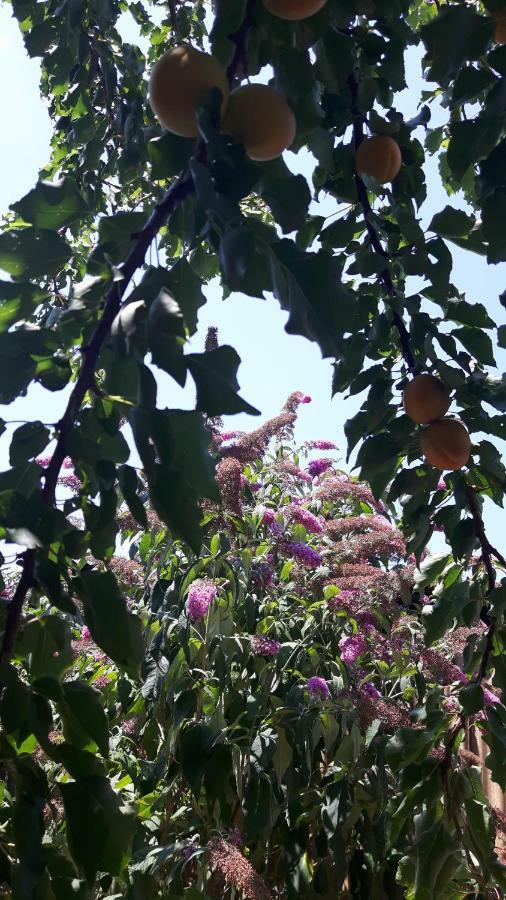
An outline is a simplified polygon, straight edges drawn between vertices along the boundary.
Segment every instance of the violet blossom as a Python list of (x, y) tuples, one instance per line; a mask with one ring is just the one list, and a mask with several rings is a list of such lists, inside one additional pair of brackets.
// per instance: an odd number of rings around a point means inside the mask
[(337, 449), (337, 445), (331, 440), (322, 439), (320, 440), (312, 440), (308, 442), (308, 447), (312, 449), (327, 450), (333, 450)]
[(251, 640), (251, 645), (253, 653), (260, 656), (271, 657), (277, 655), (281, 648), (281, 644), (275, 640), (262, 635), (254, 635)]
[(312, 676), (307, 680), (306, 687), (309, 694), (315, 699), (324, 700), (331, 694), (326, 680), (318, 676)]
[(362, 695), (368, 697), (372, 699), (377, 699), (381, 697), (380, 691), (376, 688), (372, 682), (367, 682), (361, 686), (360, 691)]
[(296, 502), (292, 502), (287, 511), (289, 516), (298, 523), (303, 525), (307, 532), (317, 534), (323, 532), (323, 525), (319, 518), (308, 510), (301, 507)]
[(209, 579), (197, 579), (191, 585), (188, 593), (187, 606), (187, 612), (188, 616), (191, 621), (197, 621), (203, 619), (207, 613), (210, 605), (217, 595), (218, 589), (214, 582)]
[(316, 477), (320, 475), (332, 466), (332, 461), (326, 458), (317, 458), (309, 462), (307, 469), (308, 474), (312, 477)]
[(319, 553), (308, 545), (301, 542), (288, 542), (284, 545), (284, 549), (287, 554), (292, 556), (303, 565), (309, 568), (319, 567), (322, 563), (322, 558)]
[(363, 635), (358, 634), (353, 636), (340, 638), (339, 646), (342, 660), (349, 664), (354, 663), (358, 657), (369, 650), (369, 647), (366, 640)]

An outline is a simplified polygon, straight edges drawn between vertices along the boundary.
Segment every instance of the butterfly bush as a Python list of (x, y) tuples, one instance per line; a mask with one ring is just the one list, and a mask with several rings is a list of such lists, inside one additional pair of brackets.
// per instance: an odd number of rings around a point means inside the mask
[[(360, 866), (367, 851), (375, 880), (388, 876), (382, 895), (402, 898), (402, 867), (417, 857), (414, 818), (424, 814), (425, 795), (415, 787), (406, 809), (406, 787), (433, 778), (429, 791), (440, 817), (446, 805), (445, 785), (452, 778), (482, 806), (493, 835), (506, 833), (498, 806), (488, 808), (476, 774), (489, 750), (478, 754), (476, 742), (483, 733), (494, 746), (488, 722), (505, 715), (499, 681), (484, 684), (482, 709), (470, 700), (488, 627), (469, 611), (446, 630), (431, 627), (442, 601), (440, 586), (424, 577), (396, 525), (396, 507), (378, 503), (369, 487), (340, 469), (331, 459), (310, 459), (313, 450), (335, 450), (331, 439), (294, 444), (296, 418), (310, 398), (296, 390), (277, 415), (250, 432), (229, 431), (209, 420), (209, 451), (215, 463), (217, 498), (202, 502), (202, 549), (199, 555), (176, 539), (148, 505), (146, 531), (126, 508), (118, 510), (119, 543), (104, 560), (88, 559), (90, 569), (114, 576), (125, 609), (125, 638), (136, 646), (135, 627), (141, 627), (144, 648), (137, 669), (126, 669), (114, 639), (103, 640), (102, 617), (111, 599), (104, 593), (92, 609), (77, 593), (75, 614), (57, 612), (63, 627), (72, 629), (72, 653), (63, 658), (57, 645), (49, 648), (63, 684), (77, 681), (98, 701), (109, 740), (109, 754), (98, 763), (118, 785), (117, 795), (133, 820), (132, 842), (120, 889), (129, 897), (142, 872), (142, 889), (155, 898), (190, 895), (248, 898), (338, 897), (343, 872), (332, 843), (339, 832), (346, 858)], [(35, 748), (34, 759), (49, 773), (57, 766), (82, 764), (64, 755), (70, 720), (56, 716), (51, 740)], [(61, 841), (66, 825), (63, 811), (44, 815), (47, 842)], [(397, 823), (387, 842), (367, 845), (367, 833), (387, 834), (387, 808)], [(448, 744), (463, 716), (467, 716), (468, 738)], [(81, 736), (82, 747), (94, 747), (101, 733), (97, 725), (90, 737)], [(480, 584), (482, 561), (471, 558), (473, 584)], [(460, 828), (468, 828), (464, 803)], [(154, 865), (163, 847), (163, 867)]]

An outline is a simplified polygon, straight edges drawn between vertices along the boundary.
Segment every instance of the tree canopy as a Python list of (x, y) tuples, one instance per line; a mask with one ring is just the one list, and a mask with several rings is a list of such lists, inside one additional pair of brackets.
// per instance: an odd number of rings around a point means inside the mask
[[(505, 327), (452, 283), (452, 245), (484, 257), (491, 266), (506, 261), (506, 15), (501, 0), (451, 3), (398, 0), (231, 0), (155, 3), (108, 0), (12, 0), (28, 55), (42, 59), (41, 93), (54, 125), (50, 158), (33, 190), (10, 207), (0, 234), (0, 350), (3, 360), (0, 402), (8, 406), (37, 383), (50, 392), (67, 391), (68, 403), (60, 422), (30, 421), (15, 428), (10, 445), (8, 470), (0, 474), (0, 535), (24, 548), (14, 569), (7, 567), (0, 672), (4, 792), (1, 875), (13, 897), (168, 896), (162, 879), (145, 888), (143, 879), (171, 859), (168, 842), (186, 834), (148, 796), (163, 779), (201, 812), (217, 872), (243, 871), (237, 890), (249, 897), (247, 855), (230, 849), (230, 767), (243, 778), (241, 752), (234, 757), (234, 722), (218, 720), (216, 698), (246, 664), (252, 699), (248, 754), (246, 782), (234, 786), (241, 810), (257, 809), (264, 825), (246, 824), (257, 892), (316, 895), (438, 897), (498, 896), (505, 883), (478, 777), (460, 766), (459, 746), (476, 715), (490, 751), (487, 763), (497, 784), (505, 786), (506, 710), (495, 693), (505, 685), (502, 554), (489, 540), (482, 512), (485, 497), (502, 507), (506, 480), (498, 442), (505, 437), (506, 387), (493, 355), (506, 344)], [(186, 352), (185, 344), (196, 332), (205, 286), (216, 277), (229, 292), (274, 297), (288, 314), (286, 330), (315, 342), (334, 363), (333, 392), (363, 396), (361, 410), (345, 424), (348, 443), (368, 492), (349, 508), (325, 509), (325, 499), (300, 490), (301, 510), (338, 523), (380, 510), (399, 522), (398, 555), (419, 567), (410, 586), (394, 600), (405, 617), (398, 638), (421, 651), (417, 661), (402, 647), (394, 661), (371, 658), (384, 683), (374, 682), (367, 630), (358, 631), (357, 607), (342, 606), (342, 635), (325, 604), (349, 590), (319, 575), (297, 583), (275, 553), (276, 592), (255, 594), (248, 579), (258, 549), (258, 514), (239, 505), (237, 486), (265, 461), (265, 429), (236, 441), (233, 451), (216, 441), (219, 416), (256, 411), (238, 391), (238, 353), (210, 338), (203, 352)], [(103, 707), (87, 668), (76, 674), (71, 645), (79, 628), (118, 668), (104, 684), (115, 681), (121, 710), (146, 715), (163, 737), (163, 754), (153, 733), (132, 758), (120, 741), (114, 762), (108, 758), (109, 729), (118, 725), (116, 708)], [(288, 645), (319, 624), (317, 657), (308, 650), (296, 673), (245, 661), (246, 634), (269, 640)], [(405, 705), (391, 735), (372, 719), (363, 733), (350, 716), (354, 693), (370, 682), (371, 690), (399, 692)], [(128, 610), (124, 574), (113, 569), (125, 506), (143, 537), (133, 542), (131, 562), (144, 568), (144, 591)], [(196, 602), (230, 615), (215, 656), (196, 661), (208, 648), (184, 603), (197, 576)], [(260, 722), (254, 704), (266, 702), (276, 677), (293, 699), (280, 698), (310, 729), (302, 736), (281, 718)], [(196, 385), (196, 410), (164, 409), (155, 374)], [(164, 83), (160, 102), (152, 75), (156, 61), (181, 43), (194, 49), (168, 59), (207, 59)], [(458, 697), (443, 691), (461, 676), (431, 672), (430, 654), (448, 654), (455, 633), (466, 646)], [(417, 52), (422, 58), (423, 88), (408, 120), (396, 108), (396, 96), (406, 88), (406, 60)], [(422, 227), (427, 190), (424, 167), (427, 157), (436, 157), (448, 202)], [(367, 678), (348, 677), (341, 639), (362, 642)], [(367, 528), (373, 557), (375, 568), (392, 562), (388, 531)], [(66, 815), (45, 832), (43, 808), (57, 782)], [(304, 568), (307, 525), (290, 515), (292, 554)], [(287, 147), (306, 156), (308, 176), (292, 174), (280, 151)], [(384, 610), (371, 626), (392, 644), (395, 615)], [(200, 883), (167, 882), (173, 895), (210, 890), (201, 871)], [(449, 552), (427, 558), (426, 547), (435, 530), (444, 532)], [(261, 861), (273, 834), (286, 874)], [(272, 504), (282, 518), (292, 502), (274, 478)], [(131, 16), (139, 39), (131, 44), (121, 38), (121, 17)], [(313, 820), (299, 804), (301, 782), (320, 813)], [(436, 377), (435, 393), (408, 394), (427, 375)], [(329, 705), (340, 710), (335, 733), (325, 734)], [(425, 610), (418, 606), (425, 585), (433, 589)], [(321, 215), (321, 200), (336, 203), (332, 216)], [(64, 740), (50, 740), (55, 715)], [(284, 588), (297, 597), (292, 620)], [(339, 580), (336, 549), (328, 579)], [(242, 557), (238, 576), (232, 558), (239, 547)], [(191, 97), (190, 114), (174, 106)], [(31, 756), (37, 745), (51, 763)], [(318, 680), (301, 695), (303, 678)], [(130, 460), (134, 444), (142, 469)]]

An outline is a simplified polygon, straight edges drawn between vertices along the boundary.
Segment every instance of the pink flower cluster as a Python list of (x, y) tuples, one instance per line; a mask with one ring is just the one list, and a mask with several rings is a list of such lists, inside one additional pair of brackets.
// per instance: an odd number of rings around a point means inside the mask
[(369, 650), (368, 643), (363, 635), (358, 634), (353, 636), (341, 638), (339, 644), (341, 659), (348, 664), (352, 664), (358, 658)]
[(360, 596), (360, 591), (356, 590), (341, 590), (339, 594), (331, 598), (327, 602), (327, 606), (334, 611), (339, 611), (343, 610), (352, 613), (356, 610), (356, 603)]
[(303, 565), (309, 568), (314, 568), (319, 567), (322, 563), (322, 558), (319, 553), (308, 545), (301, 542), (286, 542), (283, 548), (287, 555), (292, 556)]
[(316, 477), (320, 475), (333, 465), (332, 461), (326, 458), (318, 458), (310, 461), (307, 467), (307, 472), (312, 478)]
[(276, 640), (260, 635), (254, 635), (251, 640), (251, 645), (253, 654), (268, 657), (276, 656), (281, 648), (281, 644)]
[(292, 503), (287, 509), (287, 513), (289, 517), (298, 523), (303, 525), (307, 532), (317, 534), (323, 532), (323, 525), (320, 519), (308, 510), (303, 508), (296, 503)]
[(444, 684), (448, 685), (454, 682), (467, 683), (468, 678), (462, 669), (441, 653), (428, 647), (428, 649), (423, 650), (421, 658), (424, 666), (439, 680)]
[(218, 589), (212, 580), (208, 579), (197, 579), (191, 585), (188, 593), (187, 606), (187, 612), (188, 616), (191, 621), (198, 621), (205, 617), (211, 603), (217, 595)]
[(272, 532), (274, 536), (280, 538), (283, 534), (283, 528), (281, 524), (276, 521), (276, 513), (273, 509), (265, 507), (259, 507), (256, 511), (261, 516), (262, 522)]
[(366, 697), (373, 699), (380, 699), (381, 695), (380, 691), (376, 688), (372, 682), (365, 682), (361, 687), (361, 694)]
[(80, 490), (81, 485), (81, 481), (75, 473), (60, 475), (58, 479), (58, 484), (66, 487), (74, 491)]
[(242, 509), (240, 496), (242, 485), (242, 465), (238, 460), (231, 456), (221, 460), (216, 467), (216, 478), (223, 504), (227, 510), (233, 514), (240, 516), (242, 513)]
[(308, 442), (307, 446), (311, 449), (328, 450), (332, 450), (337, 449), (337, 445), (331, 440), (322, 439), (320, 440), (312, 440)]
[(318, 676), (312, 676), (307, 681), (306, 688), (311, 697), (315, 699), (324, 700), (330, 695), (330, 691), (326, 680)]
[(353, 481), (344, 475), (326, 478), (318, 490), (317, 496), (330, 501), (349, 500), (362, 501), (375, 508), (376, 503), (371, 491), (366, 485)]

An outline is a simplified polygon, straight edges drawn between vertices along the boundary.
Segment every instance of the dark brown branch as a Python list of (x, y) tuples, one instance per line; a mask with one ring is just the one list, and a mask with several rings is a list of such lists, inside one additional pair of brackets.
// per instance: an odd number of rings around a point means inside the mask
[[(174, 182), (161, 200), (157, 203), (144, 227), (136, 236), (131, 249), (121, 268), (122, 280), (114, 282), (106, 296), (101, 318), (86, 348), (82, 348), (83, 363), (63, 416), (56, 426), (58, 437), (53, 455), (44, 475), (44, 485), (40, 497), (47, 506), (55, 506), (57, 481), (67, 452), (67, 442), (87, 392), (93, 388), (95, 370), (102, 348), (109, 335), (112, 323), (120, 308), (123, 297), (135, 272), (143, 266), (148, 248), (173, 211), (195, 190), (189, 165)], [(29, 592), (35, 585), (35, 550), (27, 550), (22, 556), (22, 573), (9, 607), (0, 653), (0, 661), (4, 663), (10, 660), (20, 622), (24, 603)], [(230, 83), (234, 80), (244, 59), (248, 31), (251, 26), (253, 9), (255, 0), (247, 0), (244, 18), (237, 32), (229, 36), (236, 48), (227, 72)], [(195, 155), (199, 160), (202, 156), (202, 142), (198, 143)]]
[(487, 537), (477, 494), (475, 490), (468, 484), (466, 486), (466, 496), (469, 510), (471, 514), (474, 526), (475, 533), (481, 549), (482, 559), (487, 573), (488, 581), (488, 587), (487, 594), (491, 593), (495, 586), (496, 580), (496, 574), (493, 563), (494, 558), (503, 565), (506, 566), (506, 562), (501, 554), (490, 542)]
[[(388, 261), (388, 255), (383, 246), (377, 231), (372, 222), (371, 218), (372, 210), (369, 199), (367, 189), (359, 174), (355, 170), (355, 181), (358, 198), (361, 205), (370, 242), (376, 253)], [(352, 105), (353, 131), (355, 149), (356, 151), (365, 138), (364, 131), (364, 117), (360, 111), (358, 104), (358, 81), (354, 73), (348, 77), (348, 84), (351, 93)], [(392, 314), (394, 324), (398, 331), (402, 354), (407, 366), (410, 371), (414, 369), (416, 363), (411, 349), (409, 333), (401, 316), (394, 308)], [(395, 301), (399, 298), (387, 264), (384, 270), (379, 274), (386, 291)]]

